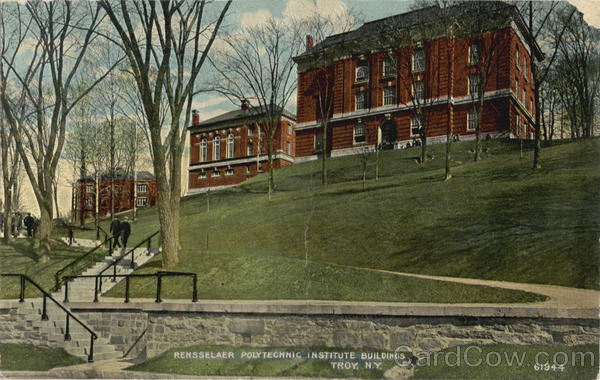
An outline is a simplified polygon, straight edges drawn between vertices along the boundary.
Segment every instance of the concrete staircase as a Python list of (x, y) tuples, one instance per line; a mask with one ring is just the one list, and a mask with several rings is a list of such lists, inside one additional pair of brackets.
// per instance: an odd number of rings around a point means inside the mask
[[(55, 304), (51, 300), (47, 299), (47, 312), (48, 320), (42, 320), (43, 298), (37, 298), (35, 299), (27, 299), (22, 303), (18, 309), (19, 320), (30, 333), (41, 336), (49, 347), (58, 348), (62, 348), (68, 353), (87, 361), (89, 353), (91, 334), (78, 323), (74, 320), (70, 318), (69, 327), (70, 340), (65, 341), (66, 317), (67, 314)], [(94, 342), (93, 355), (93, 361), (116, 359), (123, 357), (123, 353), (116, 350), (107, 338), (98, 337)]]
[[(86, 278), (79, 278), (69, 281), (68, 288), (68, 301), (85, 301), (90, 302), (94, 301), (95, 277), (88, 277)], [(113, 257), (108, 255), (80, 275), (88, 275), (92, 276), (98, 274), (105, 268), (116, 260), (124, 251), (118, 250), (113, 253)], [(157, 248), (150, 248), (149, 252), (147, 247), (142, 248), (136, 248), (134, 251), (134, 259), (136, 268), (145, 263), (161, 251)], [(131, 268), (131, 257), (129, 253), (125, 258), (120, 261), (116, 266), (116, 273), (121, 275), (132, 273), (134, 269)], [(115, 281), (111, 278), (104, 277), (101, 281), (101, 291), (98, 295), (105, 293), (125, 278), (117, 276)], [(64, 284), (60, 289), (52, 294), (53, 297), (62, 302), (64, 300), (65, 288)], [(115, 271), (111, 268), (104, 272), (105, 275), (112, 275)], [(99, 280), (99, 289), (100, 287), (100, 278)]]

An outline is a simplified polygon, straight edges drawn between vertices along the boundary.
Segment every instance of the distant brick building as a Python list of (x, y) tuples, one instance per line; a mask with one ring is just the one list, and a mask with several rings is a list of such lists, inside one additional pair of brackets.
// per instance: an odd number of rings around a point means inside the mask
[[(128, 174), (121, 172), (116, 172), (114, 184), (115, 190), (114, 211), (117, 213), (134, 209), (134, 203), (137, 208), (156, 205), (158, 201), (156, 180), (152, 174), (146, 171), (139, 171), (136, 175), (135, 182), (132, 174)], [(76, 186), (73, 207), (79, 221), (85, 220), (87, 218), (95, 217), (96, 213), (96, 204), (98, 199), (98, 212), (99, 216), (105, 216), (111, 213), (111, 180), (109, 174), (103, 174), (100, 178), (98, 198), (96, 195), (96, 183), (94, 177), (87, 177), (81, 178), (77, 181)]]
[[(260, 126), (260, 120), (265, 114), (258, 109), (250, 107), (247, 102), (243, 102), (241, 109), (228, 112), (200, 123), (198, 115), (194, 112), (192, 125), (188, 128), (190, 135), (189, 194), (211, 189), (223, 188), (241, 183), (247, 179), (269, 170), (267, 139)], [(283, 110), (280, 124), (273, 138), (273, 165), (275, 169), (292, 164), (295, 150), (294, 142), (295, 130), (294, 132), (295, 116)]]
[[(323, 139), (318, 99), (319, 92), (314, 79), (325, 72), (332, 77), (333, 110), (330, 116), (326, 151), (332, 156), (358, 153), (364, 147), (402, 148), (415, 143), (420, 138), (413, 100), (417, 93), (424, 101), (424, 117), (427, 124), (428, 143), (444, 142), (447, 128), (451, 122), (453, 135), (461, 140), (473, 139), (475, 132), (476, 118), (475, 101), (471, 93), (478, 84), (473, 79), (480, 55), (475, 36), (464, 36), (454, 39), (451, 52), (447, 54), (448, 36), (441, 35), (428, 40), (414, 41), (378, 49), (372, 41), (385, 32), (387, 26), (397, 26), (406, 30), (431, 27), (440, 22), (440, 9), (434, 6), (366, 23), (356, 30), (331, 36), (312, 48), (312, 38), (308, 35), (307, 52), (295, 58), (298, 65), (298, 99), (295, 162), (317, 158), (322, 150)], [(523, 20), (516, 7), (500, 2), (487, 2), (486, 6), (502, 24), (495, 30), (507, 47), (502, 50), (484, 91), (485, 100), (482, 110), (481, 135), (533, 138), (533, 119), (535, 115), (531, 71), (529, 63), (530, 51), (526, 42), (529, 37)], [(469, 2), (448, 9), (450, 17), (489, 17), (474, 11)], [(537, 60), (544, 59), (541, 51), (536, 43), (534, 53)], [(478, 42), (490, 37), (488, 33), (477, 37)], [(336, 55), (334, 59), (322, 58), (333, 51)], [(403, 60), (411, 63), (403, 66), (398, 63)], [(408, 77), (412, 83), (406, 83)]]

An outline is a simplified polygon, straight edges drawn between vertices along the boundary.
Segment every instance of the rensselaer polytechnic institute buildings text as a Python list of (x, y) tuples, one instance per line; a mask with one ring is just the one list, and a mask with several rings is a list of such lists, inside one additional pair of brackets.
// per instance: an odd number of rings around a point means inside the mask
[[(445, 141), (449, 124), (454, 138), (462, 141), (474, 138), (477, 121), (477, 109), (480, 77), (477, 72), (488, 71), (483, 103), (480, 130), (482, 136), (532, 139), (535, 107), (530, 55), (538, 62), (544, 57), (536, 42), (532, 53), (527, 42), (530, 37), (521, 15), (514, 6), (500, 2), (486, 2), (484, 6), (467, 3), (443, 10), (434, 6), (366, 23), (356, 30), (330, 36), (313, 47), (311, 37), (307, 35), (307, 51), (294, 59), (298, 65), (297, 119), (289, 142), (279, 141), (277, 145), (288, 163), (288, 154), (296, 162), (317, 159), (323, 150), (322, 114), (327, 108), (319, 105), (331, 94), (332, 104), (330, 108), (325, 151), (332, 156), (355, 154), (367, 148), (397, 149), (419, 144), (421, 125), (427, 124), (427, 144)], [(204, 160), (199, 147), (191, 145), (190, 190), (215, 186), (206, 172), (200, 174), (194, 167), (209, 167), (211, 163), (202, 161), (222, 161), (226, 157), (220, 148), (222, 157)], [(238, 183), (255, 174), (256, 170), (244, 169), (227, 183)], [(216, 129), (210, 137), (226, 141), (229, 131)], [(247, 156), (256, 150), (247, 147), (231, 148)], [(234, 136), (234, 143), (250, 143), (248, 136)], [(200, 141), (194, 135), (198, 128), (191, 125), (192, 143)], [(286, 116), (286, 123), (293, 124), (293, 117)], [(228, 167), (214, 168), (219, 174)], [(248, 133), (248, 127), (239, 129), (242, 134)], [(447, 30), (453, 30), (452, 38), (448, 37)], [(419, 123), (419, 114), (424, 118), (424, 123)], [(493, 66), (486, 70), (489, 61)]]

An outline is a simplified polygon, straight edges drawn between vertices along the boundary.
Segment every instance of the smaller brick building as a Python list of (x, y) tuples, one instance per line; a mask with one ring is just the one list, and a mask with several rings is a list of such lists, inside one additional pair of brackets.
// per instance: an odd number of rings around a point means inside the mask
[[(136, 208), (156, 205), (158, 201), (156, 180), (152, 174), (146, 171), (140, 171), (136, 173), (135, 182), (132, 173), (127, 173), (120, 171), (115, 172), (114, 189), (114, 212), (117, 213), (133, 209), (135, 204)], [(84, 177), (79, 179), (76, 184), (74, 203), (73, 207), (80, 222), (88, 218), (95, 217), (97, 208), (99, 216), (105, 216), (111, 213), (111, 179), (109, 174), (101, 175), (98, 189), (94, 178), (92, 177)], [(98, 209), (96, 206), (98, 201)]]
[[(269, 171), (268, 150), (267, 138), (260, 121), (265, 115), (264, 111), (250, 107), (247, 101), (243, 101), (240, 109), (225, 113), (200, 123), (198, 114), (194, 110), (192, 126), (188, 127), (190, 134), (190, 151), (189, 184), (188, 195), (211, 189), (217, 189), (236, 185), (260, 173)], [(281, 116), (281, 120), (273, 139), (273, 169), (292, 165), (295, 152), (295, 116), (284, 110)]]

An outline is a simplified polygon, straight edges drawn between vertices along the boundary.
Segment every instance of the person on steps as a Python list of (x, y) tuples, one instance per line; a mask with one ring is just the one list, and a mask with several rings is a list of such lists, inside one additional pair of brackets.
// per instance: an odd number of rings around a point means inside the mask
[(119, 237), (121, 233), (121, 225), (118, 219), (114, 219), (111, 223), (110, 228), (110, 232), (112, 233), (113, 237), (113, 245), (116, 249), (116, 247), (120, 247), (119, 241)]
[(131, 228), (130, 223), (128, 217), (125, 217), (121, 223), (120, 229), (121, 231), (121, 237), (124, 249), (126, 248), (128, 239), (131, 233)]

